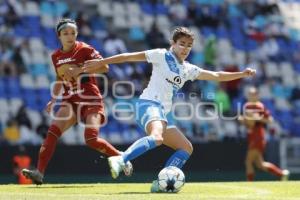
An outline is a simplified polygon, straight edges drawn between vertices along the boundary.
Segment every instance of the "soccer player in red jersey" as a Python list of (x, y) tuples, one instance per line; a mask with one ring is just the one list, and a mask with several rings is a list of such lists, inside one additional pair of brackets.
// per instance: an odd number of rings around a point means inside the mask
[[(52, 54), (52, 61), (56, 71), (57, 76), (57, 80), (52, 90), (52, 98), (47, 105), (46, 112), (50, 113), (63, 86), (64, 89), (62, 102), (49, 129), (46, 137), (40, 149), (37, 166), (37, 170), (22, 169), (22, 173), (36, 184), (42, 184), (45, 170), (54, 152), (57, 141), (64, 132), (73, 125), (80, 121), (85, 122), (85, 128), (84, 135), (86, 143), (89, 147), (109, 156), (113, 156), (120, 155), (120, 152), (105, 140), (98, 137), (99, 129), (101, 125), (105, 122), (104, 106), (102, 97), (97, 86), (96, 80), (93, 74), (108, 72), (108, 65), (103, 65), (99, 70), (95, 70), (88, 74), (84, 74), (80, 77), (66, 78), (65, 71), (71, 70), (76, 68), (80, 68), (86, 60), (97, 59), (102, 58), (98, 51), (85, 43), (76, 40), (78, 32), (76, 22), (70, 19), (61, 19), (56, 27), (57, 35), (61, 43), (62, 47)], [(132, 165), (128, 162), (123, 169), (125, 175), (131, 175), (132, 171)]]
[(258, 167), (257, 168), (270, 173), (276, 176), (281, 178), (283, 180), (287, 180), (289, 175), (289, 171), (281, 169), (275, 165), (269, 162), (264, 161), (263, 155), (266, 143), (265, 138), (265, 126), (273, 121), (273, 119), (268, 110), (264, 107), (263, 103), (259, 101), (259, 97), (257, 89), (253, 87), (251, 87), (248, 92), (248, 97), (247, 95), (248, 100), (244, 106), (244, 115), (239, 117), (239, 121), (246, 126), (248, 132), (247, 137), (248, 135), (248, 147), (245, 164), (246, 166), (246, 175), (248, 181), (253, 181), (255, 174), (254, 166)]

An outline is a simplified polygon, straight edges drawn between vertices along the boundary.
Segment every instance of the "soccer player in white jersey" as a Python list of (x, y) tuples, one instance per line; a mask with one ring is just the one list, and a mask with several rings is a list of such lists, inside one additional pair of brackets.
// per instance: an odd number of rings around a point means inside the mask
[[(86, 61), (81, 71), (70, 72), (70, 76), (76, 77), (78, 74), (96, 70), (100, 66), (108, 64), (130, 62), (147, 62), (152, 63), (153, 67), (150, 81), (146, 89), (142, 93), (136, 106), (136, 115), (137, 123), (144, 129), (148, 136), (141, 138), (135, 142), (120, 156), (113, 156), (108, 159), (113, 179), (117, 178), (125, 163), (162, 144), (165, 144), (175, 150), (174, 154), (167, 160), (165, 166), (175, 166), (181, 169), (192, 153), (193, 149), (192, 145), (182, 132), (175, 126), (171, 111), (172, 99), (177, 90), (181, 88), (187, 80), (202, 80), (229, 81), (255, 75), (255, 70), (248, 68), (241, 72), (215, 72), (202, 69), (185, 61), (189, 54), (193, 46), (194, 36), (190, 30), (184, 27), (178, 27), (172, 32), (171, 45), (170, 49), (156, 49), (139, 52), (129, 53), (125, 53), (102, 59), (98, 59)], [(159, 192), (157, 180), (152, 183), (151, 192)]]

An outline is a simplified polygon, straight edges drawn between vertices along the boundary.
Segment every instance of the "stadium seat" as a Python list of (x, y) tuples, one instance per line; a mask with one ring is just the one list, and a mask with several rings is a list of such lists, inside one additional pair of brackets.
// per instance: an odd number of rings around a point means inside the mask
[(53, 4), (49, 1), (42, 1), (40, 4), (40, 11), (42, 15), (47, 14), (45, 15), (55, 16), (55, 9)]
[(26, 112), (32, 124), (34, 131), (37, 127), (41, 122), (41, 114), (36, 110), (27, 109)]
[(128, 11), (125, 6), (124, 3), (119, 2), (117, 1), (113, 1), (112, 4), (112, 8), (111, 12), (113, 12), (113, 14), (124, 18), (126, 15), (127, 17), (127, 11)]
[(15, 117), (20, 108), (24, 103), (22, 99), (20, 98), (12, 98), (9, 100), (9, 104), (10, 111)]
[(155, 14), (155, 10), (153, 6), (149, 3), (146, 1), (145, 1), (141, 4), (141, 8), (144, 14), (150, 15), (154, 15)]
[(64, 15), (69, 9), (69, 7), (66, 2), (62, 1), (56, 1), (54, 4), (55, 15), (56, 17), (60, 17)]
[(129, 28), (138, 27), (139, 29), (142, 25), (142, 20), (140, 15), (133, 15), (129, 14), (128, 18), (128, 22)]
[(36, 87), (37, 88), (47, 88), (47, 90), (50, 86), (50, 83), (46, 75), (42, 74), (43, 75), (40, 75), (36, 77), (36, 83), (35, 81)]
[(128, 25), (128, 21), (125, 16), (117, 15), (119, 14), (114, 14), (113, 19), (113, 25), (118, 29), (127, 29), (129, 24)]
[(100, 15), (104, 17), (111, 17), (113, 14), (112, 10), (112, 6), (111, 1), (106, 0), (104, 1), (99, 1), (98, 3), (97, 10)]
[(157, 28), (158, 26), (159, 30), (166, 30), (167, 28), (167, 31), (170, 27), (170, 23), (171, 24), (168, 17), (164, 15), (157, 15), (156, 18)]
[(162, 3), (157, 3), (155, 6), (155, 14), (158, 15), (168, 15), (168, 7)]
[(25, 2), (24, 11), (25, 9), (24, 13), (25, 15), (32, 16), (38, 16), (40, 15), (39, 4), (38, 6), (37, 2), (33, 1), (27, 1)]
[(7, 100), (3, 98), (0, 98), (0, 113), (4, 114), (5, 113), (10, 113), (10, 108), (9, 104)]
[(278, 66), (275, 62), (267, 62), (266, 64), (265, 71), (266, 75), (268, 78), (272, 78), (279, 77), (280, 75), (279, 71)]
[(155, 21), (154, 16), (147, 14), (144, 13), (142, 16), (142, 25), (145, 31), (145, 32), (149, 32), (151, 29), (152, 25)]
[(19, 80), (17, 77), (4, 77), (3, 79), (6, 86), (7, 97), (10, 98), (19, 98), (21, 93), (20, 81)]
[(138, 16), (140, 16), (142, 14), (141, 11), (139, 4), (135, 2), (128, 2), (127, 5), (127, 11), (129, 15)]
[(52, 15), (46, 14), (42, 14), (41, 17), (41, 26), (47, 28), (54, 28), (56, 23), (55, 22), (54, 17)]
[(20, 84), (22, 88), (33, 89), (35, 88), (35, 82), (33, 78), (30, 74), (22, 74), (20, 77)]
[(129, 31), (129, 38), (133, 41), (141, 41), (145, 39), (145, 34), (143, 30), (139, 27), (131, 27)]

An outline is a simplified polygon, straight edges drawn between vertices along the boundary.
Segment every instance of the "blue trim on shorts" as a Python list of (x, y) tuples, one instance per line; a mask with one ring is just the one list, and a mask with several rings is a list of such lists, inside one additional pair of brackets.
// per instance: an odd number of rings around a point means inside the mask
[(167, 127), (171, 126), (175, 126), (175, 120), (173, 119), (172, 112), (169, 112), (166, 116), (164, 109), (164, 108), (160, 102), (158, 102), (150, 100), (143, 99), (139, 99), (136, 103), (135, 109), (136, 121), (139, 126), (144, 130), (146, 131), (146, 128), (149, 122), (156, 120), (163, 121), (167, 122)]

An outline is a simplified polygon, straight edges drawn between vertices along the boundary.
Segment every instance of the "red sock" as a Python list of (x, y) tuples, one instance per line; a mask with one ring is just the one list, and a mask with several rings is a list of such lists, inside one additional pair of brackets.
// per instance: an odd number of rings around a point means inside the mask
[(282, 170), (273, 164), (268, 162), (264, 162), (264, 165), (267, 169), (267, 171), (276, 176), (279, 177), (283, 176), (283, 174)]
[(37, 168), (40, 172), (44, 174), (46, 168), (48, 164), (48, 163), (52, 157), (53, 154), (56, 147), (57, 141), (58, 139), (61, 135), (62, 134), (59, 128), (55, 125), (51, 125), (48, 130), (47, 136), (42, 145), (40, 149), (39, 155)]
[(93, 128), (86, 128), (84, 134), (86, 143), (89, 147), (109, 156), (113, 156), (120, 155), (119, 151), (115, 148), (109, 143), (105, 140), (101, 138), (98, 137), (98, 130)]
[(253, 181), (254, 179), (254, 173), (251, 173), (247, 174), (247, 181)]

